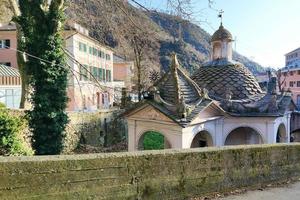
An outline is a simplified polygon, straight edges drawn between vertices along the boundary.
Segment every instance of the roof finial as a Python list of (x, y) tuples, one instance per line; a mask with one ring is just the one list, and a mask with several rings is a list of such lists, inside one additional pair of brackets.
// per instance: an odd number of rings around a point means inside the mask
[(220, 19), (220, 23), (221, 25), (219, 26), (222, 26), (223, 19), (223, 15), (224, 11), (221, 9), (219, 12), (218, 16)]

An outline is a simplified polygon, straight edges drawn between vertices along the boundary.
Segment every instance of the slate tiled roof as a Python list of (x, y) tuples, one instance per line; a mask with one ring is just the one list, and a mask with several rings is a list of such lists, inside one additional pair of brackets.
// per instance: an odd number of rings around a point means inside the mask
[(1, 65), (0, 63), (0, 76), (5, 77), (20, 77), (20, 74), (18, 70), (14, 68), (5, 66), (6, 65)]
[(196, 88), (197, 86), (198, 85), (194, 85), (190, 82), (187, 80), (189, 79), (179, 67), (177, 70), (178, 78), (178, 80), (174, 80), (177, 79), (176, 77), (172, 75), (172, 72), (168, 72), (166, 75), (165, 80), (161, 80), (163, 81), (158, 84), (158, 91), (159, 89), (162, 98), (166, 101), (174, 104), (176, 100), (177, 92), (176, 86), (177, 82), (180, 90), (180, 96), (184, 99), (186, 104), (190, 104), (196, 102), (200, 97)]
[(246, 67), (239, 63), (220, 59), (209, 62), (200, 67), (192, 77), (193, 80), (202, 88), (206, 88), (209, 92), (209, 96), (217, 100), (226, 98), (226, 93), (230, 91), (232, 95), (232, 100), (237, 100), (248, 99), (255, 95), (263, 93), (258, 83), (255, 78), (252, 74)]
[(185, 104), (194, 104), (199, 100), (201, 99), (200, 90), (199, 86), (182, 70), (178, 62), (176, 55), (173, 56), (171, 68), (155, 85), (160, 93), (161, 98), (165, 101), (174, 105), (178, 104), (180, 100), (180, 98), (182, 98)]

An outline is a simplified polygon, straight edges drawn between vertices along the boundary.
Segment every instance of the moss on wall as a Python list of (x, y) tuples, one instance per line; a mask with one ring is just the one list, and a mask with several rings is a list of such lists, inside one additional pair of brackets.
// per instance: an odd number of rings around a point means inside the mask
[[(124, 111), (120, 110), (107, 110), (105, 111), (95, 112), (91, 113), (79, 112), (69, 112), (68, 115), (71, 122), (67, 125), (66, 132), (66, 136), (64, 144), (64, 153), (67, 154), (73, 152), (74, 148), (75, 150), (79, 144), (90, 145), (96, 147), (103, 147), (107, 142), (107, 145), (111, 145), (124, 139), (127, 132), (126, 125), (124, 120), (119, 119), (119, 115)], [(9, 110), (11, 115), (20, 117), (24, 117), (24, 111), (18, 110)], [(24, 129), (24, 135), (28, 136), (30, 133), (27, 126), (27, 129)], [(114, 138), (118, 135), (118, 139)], [(114, 120), (117, 118), (119, 120)]]
[(97, 154), (70, 156), (0, 158), (0, 172), (1, 176), (0, 187), (0, 199), (14, 199), (18, 198), (37, 199), (160, 199), (184, 199), (214, 192), (228, 191), (236, 188), (257, 186), (300, 176), (300, 144), (287, 145), (281, 144), (277, 145), (249, 146), (245, 147), (210, 148), (183, 150), (148, 151), (147, 152), (104, 154)]

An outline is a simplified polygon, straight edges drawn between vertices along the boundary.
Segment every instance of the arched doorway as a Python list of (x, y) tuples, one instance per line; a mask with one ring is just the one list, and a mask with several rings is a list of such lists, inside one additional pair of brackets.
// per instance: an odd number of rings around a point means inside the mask
[(138, 149), (141, 150), (152, 150), (167, 149), (171, 148), (171, 146), (169, 142), (167, 140), (164, 135), (158, 132), (154, 131), (147, 131), (140, 137), (138, 145)]
[(287, 141), (287, 136), (286, 129), (284, 124), (280, 124), (280, 127), (279, 125), (276, 137), (276, 143), (286, 143)]
[(231, 131), (228, 135), (225, 141), (225, 145), (243, 145), (258, 144), (262, 144), (263, 142), (261, 135), (255, 130), (253, 128), (247, 127), (240, 127)]
[(193, 139), (192, 143), (191, 144), (191, 148), (207, 147), (212, 146), (213, 146), (213, 141), (211, 136), (209, 132), (207, 131), (202, 131), (198, 133), (197, 134)]

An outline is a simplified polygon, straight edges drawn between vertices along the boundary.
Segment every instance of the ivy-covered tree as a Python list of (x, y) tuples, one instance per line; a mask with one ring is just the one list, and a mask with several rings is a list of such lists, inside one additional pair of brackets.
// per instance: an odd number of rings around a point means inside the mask
[(52, 154), (59, 154), (63, 147), (63, 142), (66, 124), (68, 123), (68, 118), (65, 112), (67, 101), (67, 96), (66, 91), (68, 70), (65, 64), (65, 58), (63, 50), (63, 42), (61, 34), (62, 26), (64, 19), (64, 0), (19, 0), (19, 4), (21, 13), (15, 20), (21, 28), (22, 34), (24, 38), (22, 48), (28, 54), (25, 69), (29, 78), (29, 82), (32, 92), (30, 100), (33, 106), (32, 110), (28, 112), (29, 125), (33, 134), (33, 147), (38, 155)]

